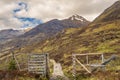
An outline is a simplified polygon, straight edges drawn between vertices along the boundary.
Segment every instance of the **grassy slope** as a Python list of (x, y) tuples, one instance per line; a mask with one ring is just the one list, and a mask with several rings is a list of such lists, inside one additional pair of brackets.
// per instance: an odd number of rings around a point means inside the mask
[[(90, 26), (83, 28), (73, 29), (73, 28), (65, 30), (64, 32), (60, 33), (54, 37), (45, 41), (38, 43), (22, 48), (21, 49), (19, 52), (27, 52), (28, 54), (28, 50), (31, 53), (38, 53), (45, 52), (50, 53), (50, 58), (52, 58), (61, 63), (64, 71), (67, 76), (72, 80), (73, 77), (71, 76), (72, 68), (72, 58), (71, 54), (74, 53), (82, 53), (95, 52), (99, 52), (108, 54), (111, 53), (115, 54), (120, 55), (120, 20), (115, 20), (117, 21), (113, 21), (102, 23), (96, 28), (96, 24), (95, 27), (92, 23)], [(113, 63), (109, 63), (107, 68), (110, 72), (109, 73), (111, 74), (104, 76), (103, 73), (98, 74), (100, 73), (99, 72), (89, 76), (85, 75), (85, 76), (80, 74), (77, 80), (93, 80), (102, 79), (100, 80), (107, 79), (115, 80), (119, 79), (120, 72), (119, 74), (114, 71), (120, 70), (120, 62), (116, 65), (115, 66), (116, 62), (115, 60)], [(105, 75), (107, 73), (106, 71)], [(112, 64), (112, 68), (111, 66)]]
[(84, 53), (93, 52), (110, 53), (120, 53), (120, 35), (120, 20), (116, 20), (116, 21), (104, 23), (102, 23), (99, 27), (95, 28), (94, 27), (96, 26), (89, 27), (82, 29), (84, 28), (74, 29), (68, 29), (61, 33), (57, 35), (57, 36), (45, 41), (41, 42), (42, 43), (37, 43), (31, 46), (27, 46), (27, 47), (21, 49), (22, 52), (32, 52), (36, 53), (45, 52), (52, 54), (50, 56), (56, 60), (62, 62), (64, 61), (64, 64), (69, 64), (69, 61), (72, 53)]

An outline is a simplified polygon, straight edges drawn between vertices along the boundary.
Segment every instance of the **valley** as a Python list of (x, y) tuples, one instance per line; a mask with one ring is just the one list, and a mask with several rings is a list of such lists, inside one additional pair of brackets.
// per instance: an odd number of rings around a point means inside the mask
[[(0, 71), (0, 79), (5, 80), (9, 80), (6, 76), (7, 76), (13, 80), (34, 80), (38, 79), (42, 80), (48, 80), (46, 79), (40, 79), (39, 76), (40, 75), (29, 73), (27, 70), (21, 71), (19, 73), (18, 62), (21, 67), (26, 68), (27, 68), (28, 58), (29, 54), (38, 54), (36, 53), (43, 54), (48, 53), (49, 55), (49, 59), (54, 61), (57, 64), (53, 64), (53, 62), (49, 62), (50, 76), (51, 78), (53, 71), (55, 75), (55, 69), (58, 70), (58, 74), (62, 75), (64, 72), (64, 77), (67, 77), (64, 79), (60, 76), (56, 76), (52, 79), (50, 80), (119, 80), (120, 78), (120, 1), (116, 1), (115, 3), (106, 9), (96, 18), (91, 22), (86, 19), (83, 17), (78, 15), (74, 15), (68, 18), (60, 20), (56, 19), (51, 20), (47, 22), (41, 24), (25, 32), (23, 32), (16, 30), (11, 30), (13, 29), (7, 30), (1, 30), (0, 33)], [(87, 54), (91, 53), (100, 53), (104, 54), (105, 58), (105, 62), (106, 61), (113, 55), (117, 55), (117, 59), (111, 59), (114, 60), (109, 63), (110, 64), (102, 65), (106, 67), (105, 71), (98, 68), (95, 72), (91, 73), (87, 73), (83, 70), (85, 63), (83, 66), (79, 61), (84, 62), (87, 57), (86, 58), (82, 57), (75, 57), (79, 59), (77, 64), (76, 62), (76, 77), (73, 76), (73, 71), (72, 73), (73, 67), (73, 60), (72, 55), (75, 54)], [(102, 64), (104, 64), (99, 61), (101, 58), (97, 54), (94, 56), (89, 58), (89, 60), (93, 63), (97, 63), (97, 59), (99, 59), (98, 62)], [(13, 62), (12, 66), (15, 67), (17, 66), (17, 68), (11, 72), (9, 69), (10, 65), (10, 61), (14, 60), (15, 56), (17, 60), (17, 61)], [(16, 72), (16, 77), (10, 76), (15, 74)], [(82, 68), (78, 65), (82, 65)], [(3, 74), (7, 75), (5, 76)], [(61, 77), (59, 78), (56, 77)]]

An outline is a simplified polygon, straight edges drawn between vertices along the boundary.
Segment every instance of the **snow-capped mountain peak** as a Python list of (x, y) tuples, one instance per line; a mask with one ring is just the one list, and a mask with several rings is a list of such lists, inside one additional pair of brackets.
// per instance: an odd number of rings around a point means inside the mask
[(83, 22), (87, 20), (81, 16), (80, 16), (76, 14), (76, 15), (71, 16), (69, 19), (72, 20), (77, 20)]

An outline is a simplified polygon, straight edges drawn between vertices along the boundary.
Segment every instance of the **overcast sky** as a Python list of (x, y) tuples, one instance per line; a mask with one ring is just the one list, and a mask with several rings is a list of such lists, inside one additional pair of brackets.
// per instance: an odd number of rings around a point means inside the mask
[(90, 21), (94, 20), (98, 15), (102, 13), (102, 12), (116, 1), (118, 0), (1, 0), (0, 3), (0, 29), (7, 29), (9, 28), (18, 29), (30, 27), (33, 27), (41, 23), (48, 21), (52, 19), (64, 19), (69, 17), (75, 14), (77, 14), (84, 17), (85, 18)]

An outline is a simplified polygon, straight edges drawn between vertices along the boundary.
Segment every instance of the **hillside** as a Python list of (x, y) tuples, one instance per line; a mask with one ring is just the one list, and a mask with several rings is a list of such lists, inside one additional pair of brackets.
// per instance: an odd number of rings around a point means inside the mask
[[(31, 30), (27, 32), (23, 35), (20, 37), (25, 38), (29, 39), (28, 38), (32, 41), (29, 42), (33, 41), (33, 42), (37, 40), (37, 41), (46, 39), (47, 38), (51, 37), (55, 35), (65, 29), (70, 28), (76, 28), (84, 26), (87, 26), (90, 22), (84, 18), (78, 15), (74, 15), (70, 17), (71, 18), (61, 20), (55, 19), (49, 21), (45, 23), (41, 24), (37, 26)], [(71, 19), (72, 18), (74, 19)]]
[(94, 20), (94, 23), (99, 23), (109, 21), (113, 21), (117, 19), (120, 19), (120, 1), (118, 1), (114, 3), (115, 4), (105, 10), (101, 15)]
[(32, 29), (28, 31), (22, 35), (12, 40), (7, 42), (7, 43), (0, 45), (1, 50), (9, 49), (13, 47), (16, 48), (20, 48), (27, 45), (31, 45), (36, 43), (54, 36), (59, 33), (65, 29), (70, 28), (75, 28), (87, 26), (90, 22), (88, 21), (84, 18), (78, 15), (74, 15), (70, 17), (71, 18), (61, 20), (55, 19), (49, 21), (45, 23), (39, 25)]
[[(71, 54), (74, 53), (84, 53), (93, 52), (110, 53), (118, 54), (120, 53), (119, 49), (120, 51), (120, 19), (119, 17), (120, 13), (119, 9), (120, 9), (119, 3), (120, 5), (120, 1), (117, 2), (107, 9), (91, 23), (89, 26), (76, 29), (73, 28), (67, 29), (57, 35), (56, 36), (49, 39), (48, 40), (37, 43), (30, 46), (25, 47), (21, 48), (20, 52), (31, 52), (38, 53), (45, 52), (50, 53), (50, 57), (54, 59), (59, 62), (65, 62), (62, 64), (66, 65), (64, 64), (70, 65), (71, 58)], [(111, 13), (115, 17), (111, 17), (112, 16), (107, 14)], [(107, 16), (105, 16), (102, 15), (106, 15)], [(105, 18), (105, 22), (104, 20)], [(110, 18), (110, 21), (109, 19)]]
[(6, 29), (4, 30), (0, 30), (0, 43), (3, 43), (12, 39), (25, 33), (23, 32), (25, 31), (17, 30), (10, 29)]

